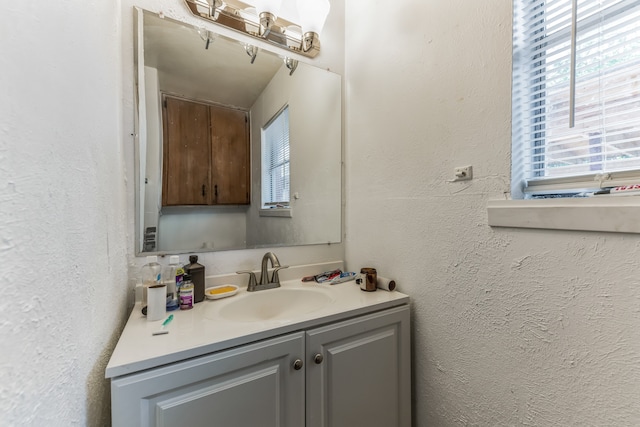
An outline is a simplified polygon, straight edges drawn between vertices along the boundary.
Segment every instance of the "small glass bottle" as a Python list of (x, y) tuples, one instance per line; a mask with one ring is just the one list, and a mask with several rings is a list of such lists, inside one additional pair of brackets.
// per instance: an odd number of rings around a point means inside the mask
[(205, 299), (205, 267), (197, 262), (199, 257), (196, 255), (190, 255), (189, 258), (190, 264), (184, 266), (184, 271), (191, 276), (194, 287), (194, 303), (199, 303)]

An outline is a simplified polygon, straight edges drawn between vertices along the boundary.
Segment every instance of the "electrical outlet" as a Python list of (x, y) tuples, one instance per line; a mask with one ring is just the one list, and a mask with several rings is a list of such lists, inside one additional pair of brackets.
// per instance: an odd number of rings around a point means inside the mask
[(460, 181), (471, 180), (472, 178), (472, 166), (466, 166), (462, 167), (458, 167), (454, 168), (454, 177), (453, 181), (455, 182)]

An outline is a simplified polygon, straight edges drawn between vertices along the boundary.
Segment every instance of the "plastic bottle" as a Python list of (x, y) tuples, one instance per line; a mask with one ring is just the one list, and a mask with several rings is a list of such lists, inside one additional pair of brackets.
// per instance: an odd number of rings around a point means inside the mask
[(169, 265), (163, 268), (162, 279), (162, 283), (166, 285), (167, 296), (166, 301), (166, 308), (168, 312), (179, 308), (179, 302), (176, 284), (176, 277), (178, 269), (182, 270), (182, 268), (179, 264), (179, 256), (175, 255), (170, 257)]
[(193, 308), (194, 300), (194, 285), (192, 284), (191, 277), (188, 273), (184, 275), (184, 280), (180, 288), (179, 298), (180, 300), (180, 310), (188, 310)]
[(180, 293), (180, 289), (183, 283), (184, 279), (184, 273), (185, 275), (184, 269), (182, 266), (178, 265), (175, 272), (175, 279), (176, 293), (178, 300), (178, 306), (180, 303), (179, 297)]
[(203, 301), (205, 297), (205, 268), (202, 264), (197, 263), (198, 257), (197, 255), (190, 255), (189, 258), (190, 263), (184, 267), (185, 274), (189, 274), (193, 283), (194, 287), (194, 302), (197, 303)]
[(147, 295), (149, 287), (154, 286), (161, 285), (161, 273), (162, 269), (160, 264), (157, 261), (157, 256), (147, 256), (147, 262), (142, 268), (141, 273), (143, 285), (142, 304), (144, 308), (147, 304)]

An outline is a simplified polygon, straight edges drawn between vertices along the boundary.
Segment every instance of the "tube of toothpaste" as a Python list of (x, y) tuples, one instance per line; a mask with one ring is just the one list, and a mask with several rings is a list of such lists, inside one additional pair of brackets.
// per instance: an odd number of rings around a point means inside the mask
[(322, 274), (315, 277), (315, 282), (320, 283), (329, 282), (337, 278), (339, 278), (343, 271), (339, 270), (334, 270), (334, 271), (322, 273)]
[(355, 280), (356, 276), (356, 272), (342, 272), (339, 277), (337, 277), (330, 281), (329, 284), (332, 285), (341, 283), (353, 280)]
[(303, 278), (302, 281), (305, 282), (314, 281), (318, 283), (322, 283), (331, 280), (336, 279), (334, 278), (339, 277), (342, 272), (340, 269), (335, 269), (337, 270), (329, 271), (313, 276), (308, 276)]

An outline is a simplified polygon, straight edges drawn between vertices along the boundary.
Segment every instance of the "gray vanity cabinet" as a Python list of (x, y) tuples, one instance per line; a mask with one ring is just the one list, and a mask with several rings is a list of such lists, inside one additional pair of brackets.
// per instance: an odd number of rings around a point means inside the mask
[(356, 426), (379, 427), (409, 427), (411, 422), (409, 306), (400, 307), (311, 330), (306, 333), (306, 345), (308, 360), (306, 371), (306, 427), (352, 427)]
[(352, 427), (356, 426), (379, 427), (410, 427), (410, 362), (409, 307), (404, 305), (338, 322), (257, 342), (172, 364), (112, 379), (112, 412), (113, 426), (138, 426), (303, 427)]
[(112, 425), (116, 427), (122, 426), (205, 427), (215, 426), (226, 427), (247, 427), (251, 426), (270, 427), (286, 426), (297, 427), (304, 425), (304, 370), (295, 370), (293, 364), (304, 352), (304, 333), (296, 333), (212, 354), (112, 380)]

